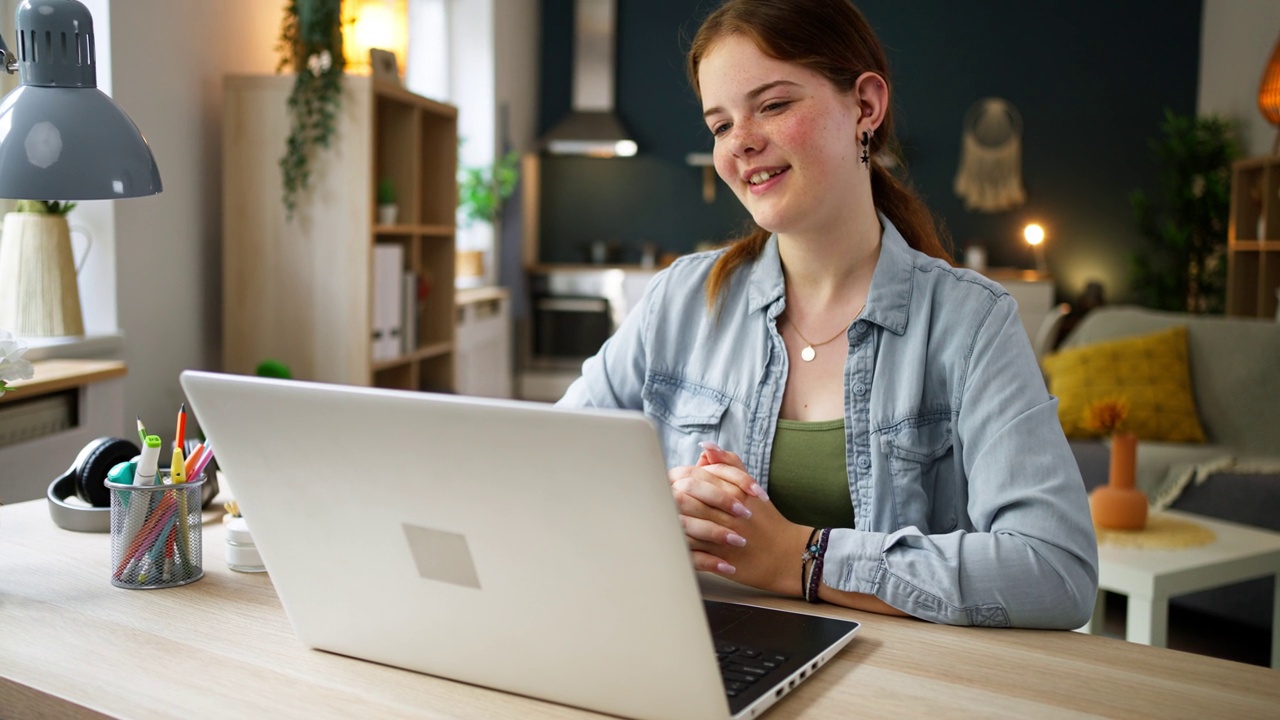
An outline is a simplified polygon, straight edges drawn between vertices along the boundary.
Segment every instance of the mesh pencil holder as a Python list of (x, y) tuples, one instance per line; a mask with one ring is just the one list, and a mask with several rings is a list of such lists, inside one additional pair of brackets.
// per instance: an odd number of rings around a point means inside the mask
[(203, 475), (184, 483), (169, 484), (169, 469), (160, 469), (157, 475), (158, 485), (140, 486), (104, 481), (111, 494), (111, 583), (118, 587), (133, 589), (154, 589), (178, 586), (194, 582), (202, 577), (202, 487), (205, 481)]

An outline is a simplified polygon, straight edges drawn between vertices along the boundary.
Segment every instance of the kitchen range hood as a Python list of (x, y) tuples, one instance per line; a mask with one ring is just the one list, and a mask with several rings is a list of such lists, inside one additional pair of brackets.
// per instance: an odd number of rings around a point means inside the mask
[(548, 131), (542, 139), (543, 149), (550, 154), (601, 157), (635, 156), (638, 147), (617, 117), (615, 111), (615, 86), (616, 0), (575, 0), (575, 17), (571, 113)]

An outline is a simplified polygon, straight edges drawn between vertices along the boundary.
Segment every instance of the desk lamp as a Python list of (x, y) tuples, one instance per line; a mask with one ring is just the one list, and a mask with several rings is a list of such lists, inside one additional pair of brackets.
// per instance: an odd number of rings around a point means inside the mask
[[(163, 189), (156, 161), (134, 122), (96, 85), (97, 64), (92, 16), (78, 0), (25, 0), (15, 13), (16, 56), (0, 38), (0, 62), (8, 73), (18, 72), (21, 85), (0, 100), (0, 198), (47, 200), (80, 200), (136, 197), (159, 193)], [(72, 334), (83, 333), (76, 277), (68, 233), (54, 233), (53, 237), (25, 235), (0, 244), (0, 326), (21, 335), (49, 334), (44, 327), (72, 328)]]

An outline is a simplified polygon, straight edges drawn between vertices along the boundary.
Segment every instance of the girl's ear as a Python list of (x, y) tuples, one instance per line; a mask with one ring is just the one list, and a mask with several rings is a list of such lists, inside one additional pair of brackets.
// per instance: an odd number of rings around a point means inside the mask
[(883, 121), (889, 105), (889, 92), (888, 85), (881, 75), (873, 72), (864, 72), (855, 82), (854, 93), (857, 98), (861, 113), (858, 128), (873, 131), (878, 128)]

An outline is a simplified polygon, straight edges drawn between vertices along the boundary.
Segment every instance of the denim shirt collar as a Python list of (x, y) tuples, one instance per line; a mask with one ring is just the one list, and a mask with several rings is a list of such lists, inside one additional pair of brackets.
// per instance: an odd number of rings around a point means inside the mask
[[(881, 248), (865, 307), (861, 314), (861, 319), (877, 324), (898, 335), (903, 335), (907, 326), (912, 290), (911, 276), (915, 265), (913, 253), (906, 241), (890, 220), (882, 213), (878, 213), (882, 229)], [(778, 248), (778, 236), (774, 233), (769, 238), (751, 270), (748, 280), (749, 311), (755, 312), (775, 304), (785, 296), (785, 285)], [(780, 307), (769, 312), (772, 318), (781, 312)]]

